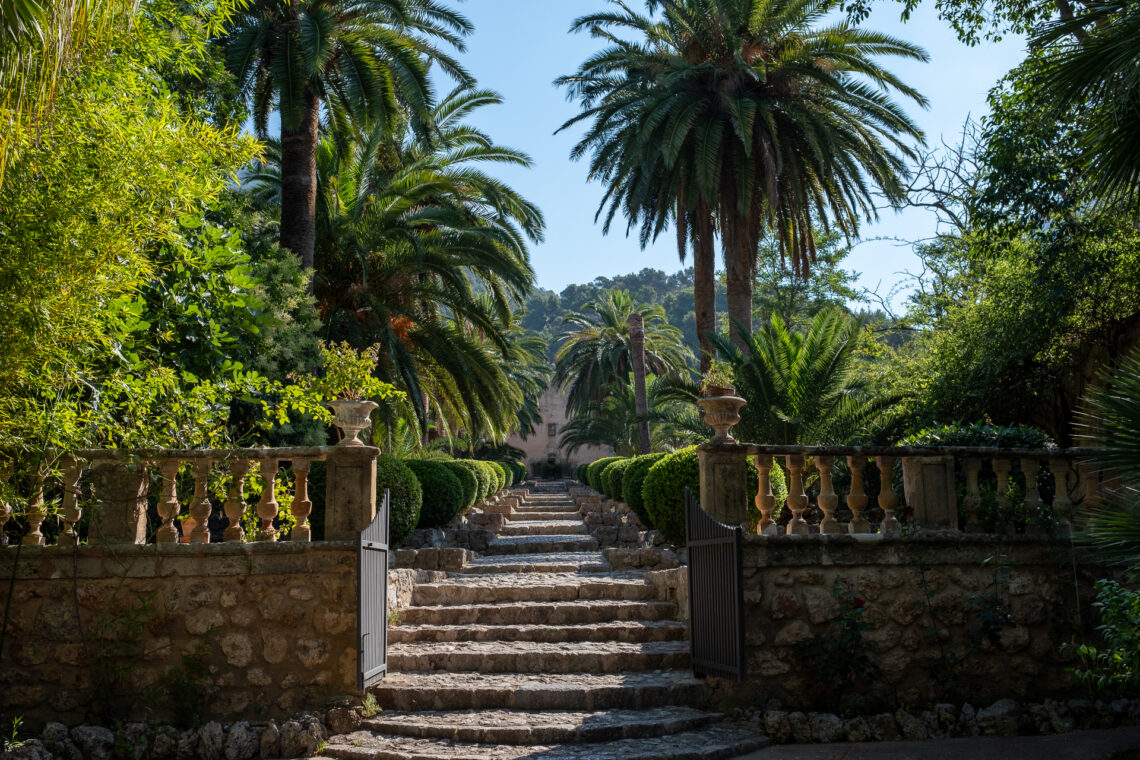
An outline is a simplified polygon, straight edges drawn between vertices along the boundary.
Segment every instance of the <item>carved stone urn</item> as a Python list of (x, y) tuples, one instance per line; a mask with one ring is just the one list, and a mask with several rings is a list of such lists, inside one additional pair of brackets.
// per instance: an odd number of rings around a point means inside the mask
[(716, 434), (710, 439), (709, 443), (716, 444), (736, 443), (735, 439), (729, 434), (729, 430), (740, 421), (740, 409), (747, 404), (746, 400), (735, 395), (735, 388), (717, 389), (724, 395), (711, 395), (700, 398), (697, 403), (704, 411), (703, 421), (715, 430)]
[(364, 400), (355, 400), (341, 399), (328, 402), (334, 413), (334, 423), (342, 432), (344, 436), (338, 445), (343, 446), (361, 446), (365, 445), (358, 439), (359, 433), (370, 426), (370, 414), (379, 407), (375, 402)]

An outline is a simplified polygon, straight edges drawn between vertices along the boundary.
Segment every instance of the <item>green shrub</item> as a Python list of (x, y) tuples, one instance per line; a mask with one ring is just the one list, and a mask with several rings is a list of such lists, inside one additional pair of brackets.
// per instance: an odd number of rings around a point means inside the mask
[[(644, 506), (654, 527), (668, 540), (677, 545), (684, 545), (685, 539), (684, 492), (688, 487), (699, 500), (699, 464), (695, 446), (672, 452), (651, 465), (644, 481), (642, 491)], [(752, 499), (759, 486), (759, 473), (750, 459), (747, 466), (747, 484), (749, 499), (746, 512), (749, 528), (754, 530), (761, 516)], [(779, 467), (773, 467), (770, 473), (772, 488), (779, 503), (787, 494), (782, 472)]]
[(474, 460), (476, 464), (483, 473), (487, 481), (487, 491), (483, 498), (486, 499), (498, 491), (498, 475), (494, 468), (490, 467), (488, 462), (481, 460)]
[(386, 487), (390, 492), (389, 514), (389, 544), (393, 547), (399, 546), (416, 527), (420, 517), (423, 500), (422, 487), (414, 472), (403, 462), (388, 454), (382, 454), (376, 459), (377, 473), (377, 498), (378, 504)]
[(461, 512), (465, 514), (473, 507), (476, 502), (479, 491), (479, 483), (473, 471), (456, 460), (441, 461), (459, 481), (463, 491), (464, 500)]
[(476, 502), (482, 501), (490, 494), (492, 485), (491, 480), (491, 475), (488, 469), (483, 467), (483, 463), (476, 460), (462, 459), (464, 460), (455, 460), (456, 463), (468, 470), (474, 475), (477, 482)]
[(515, 471), (516, 477), (516, 484), (522, 483), (526, 480), (528, 473), (526, 465), (520, 462), (514, 462), (510, 464)]
[(603, 470), (599, 478), (602, 485), (602, 492), (607, 496), (612, 499), (620, 501), (621, 497), (620, 482), (621, 475), (619, 474), (629, 462), (629, 458), (622, 458), (606, 466)]
[(581, 484), (588, 485), (586, 480), (587, 474), (588, 463), (584, 463), (577, 466), (576, 471), (576, 478)]
[(517, 473), (511, 462), (500, 462), (496, 463), (503, 469), (506, 477), (506, 487), (513, 487), (517, 482)]
[(1090, 697), (1107, 699), (1132, 696), (1140, 692), (1140, 591), (1130, 589), (1113, 580), (1101, 580), (1096, 583), (1096, 600), (1093, 604), (1099, 610), (1101, 625), (1097, 628), (1104, 646), (1093, 646), (1088, 644), (1070, 645), (1078, 654), (1079, 666), (1069, 669), (1087, 689)]
[(623, 478), (623, 500), (638, 517), (647, 528), (652, 529), (654, 525), (645, 507), (642, 492), (645, 478), (652, 465), (668, 454), (665, 453), (653, 453), (634, 457), (630, 460), (630, 464), (625, 471)]
[(611, 490), (609, 494), (611, 498), (617, 501), (622, 501), (624, 494), (624, 477), (633, 462), (633, 457), (624, 459), (613, 466), (615, 468), (610, 472)]
[(499, 462), (488, 462), (488, 464), (493, 470), (496, 476), (498, 486), (496, 493), (501, 491), (508, 487), (510, 479), (505, 467)]
[(412, 459), (404, 461), (419, 481), (422, 488), (422, 506), (417, 528), (441, 528), (460, 512), (464, 504), (464, 492), (459, 480), (443, 462), (437, 461)]
[(605, 467), (622, 457), (612, 456), (596, 460), (587, 467), (587, 484), (596, 491), (602, 492), (600, 476)]

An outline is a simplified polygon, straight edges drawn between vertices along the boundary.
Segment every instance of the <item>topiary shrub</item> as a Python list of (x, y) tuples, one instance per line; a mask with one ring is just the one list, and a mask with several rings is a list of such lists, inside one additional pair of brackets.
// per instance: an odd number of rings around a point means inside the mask
[(576, 471), (576, 478), (581, 484), (587, 485), (586, 476), (588, 466), (588, 462), (577, 466)]
[(589, 465), (586, 472), (587, 484), (596, 491), (602, 492), (600, 476), (605, 467), (622, 457), (612, 456), (596, 460)]
[(604, 468), (599, 476), (599, 481), (602, 487), (601, 489), (602, 493), (612, 499), (620, 500), (620, 491), (615, 495), (614, 489), (613, 476), (619, 466), (628, 461), (628, 458), (622, 458), (610, 463)]
[(464, 503), (463, 489), (458, 479), (443, 462), (438, 461), (413, 459), (404, 461), (419, 481), (423, 491), (422, 506), (417, 528), (441, 528), (461, 511)]
[(514, 468), (516, 476), (516, 484), (523, 483), (526, 479), (528, 474), (526, 466), (520, 462), (514, 462), (510, 465)]
[[(651, 465), (645, 477), (642, 489), (643, 502), (653, 526), (669, 541), (679, 546), (685, 544), (684, 492), (688, 487), (699, 500), (699, 464), (695, 446), (676, 451), (663, 457)], [(782, 473), (778, 467), (773, 467), (769, 474), (778, 504), (787, 493)], [(759, 473), (750, 459), (747, 466), (748, 493), (753, 496), (758, 489)], [(760, 519), (760, 514), (750, 497), (747, 507), (748, 526), (754, 530)]]
[(513, 487), (517, 481), (517, 474), (510, 462), (497, 462), (496, 464), (503, 470), (506, 480), (505, 487)]
[(623, 499), (624, 477), (626, 472), (633, 462), (633, 458), (627, 458), (615, 463), (608, 468), (610, 483), (610, 489), (606, 494), (616, 501), (620, 501)]
[(485, 470), (490, 478), (491, 488), (490, 495), (496, 494), (501, 491), (504, 485), (503, 478), (503, 474), (500, 469), (494, 466), (491, 462), (483, 460), (479, 460), (480, 464)]
[(472, 473), (475, 477), (477, 484), (477, 490), (475, 500), (477, 502), (484, 500), (490, 494), (492, 486), (491, 475), (488, 469), (483, 467), (483, 463), (476, 460), (462, 459), (464, 460), (455, 460), (456, 464), (460, 465)]
[(630, 465), (626, 468), (623, 478), (623, 500), (638, 517), (644, 526), (650, 529), (654, 527), (651, 519), (645, 507), (642, 492), (644, 481), (649, 470), (652, 465), (667, 455), (666, 453), (653, 453), (634, 457), (630, 461)]
[(380, 454), (376, 460), (377, 474), (377, 503), (381, 500), (385, 489), (389, 489), (389, 544), (393, 547), (399, 546), (411, 533), (417, 525), (421, 514), (423, 495), (421, 484), (412, 470), (403, 462), (388, 454)]
[(498, 488), (496, 492), (502, 491), (509, 486), (510, 479), (505, 467), (499, 462), (488, 462), (489, 466), (494, 470), (497, 478)]
[(454, 460), (446, 461), (441, 461), (458, 479), (463, 490), (464, 502), (460, 512), (466, 514), (476, 503), (479, 491), (479, 483), (473, 471), (459, 462)]

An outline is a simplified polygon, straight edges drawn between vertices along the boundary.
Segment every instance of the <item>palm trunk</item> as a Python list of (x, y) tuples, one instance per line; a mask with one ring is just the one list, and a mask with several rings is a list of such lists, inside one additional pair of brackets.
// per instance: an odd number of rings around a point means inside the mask
[(698, 206), (692, 221), (694, 274), (694, 303), (696, 327), (699, 341), (701, 374), (704, 375), (709, 370), (714, 353), (711, 337), (716, 329), (715, 278), (715, 251), (712, 219), (708, 209), (702, 201)]
[(315, 219), (317, 188), (316, 155), (318, 140), (319, 110), (319, 99), (311, 93), (306, 93), (305, 114), (297, 129), (286, 129), (283, 122), (281, 130), (281, 207), (280, 244), (299, 257), (303, 268), (310, 269), (314, 266), (315, 232)]
[[(756, 254), (755, 247), (749, 245), (749, 236), (744, 228), (746, 220), (734, 219), (725, 228), (723, 234), (723, 249), (727, 275), (726, 279), (730, 338), (733, 345), (743, 352), (752, 333), (753, 294), (753, 266)], [(737, 228), (729, 231), (730, 226)]]
[(651, 446), (648, 418), (648, 406), (646, 380), (645, 342), (643, 318), (640, 312), (634, 311), (627, 317), (634, 382), (635, 411), (639, 419), (638, 426), (638, 439), (640, 454), (650, 454)]

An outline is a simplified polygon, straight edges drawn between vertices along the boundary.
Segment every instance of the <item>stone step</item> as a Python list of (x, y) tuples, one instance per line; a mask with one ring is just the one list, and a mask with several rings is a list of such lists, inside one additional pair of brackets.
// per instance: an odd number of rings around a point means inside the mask
[(555, 511), (542, 511), (514, 510), (507, 518), (512, 522), (544, 521), (576, 519), (580, 521), (581, 517), (577, 510)]
[(457, 572), (470, 574), (495, 573), (548, 573), (581, 571), (596, 572), (604, 572), (612, 569), (610, 564), (602, 552), (564, 552), (515, 555), (495, 555), (480, 557), (470, 561)]
[(424, 739), (409, 737), (395, 737), (364, 730), (333, 737), (319, 757), (346, 760), (487, 760), (520, 760), (524, 758), (540, 758), (548, 760), (717, 760), (742, 756), (768, 745), (767, 738), (742, 728), (722, 726), (712, 726), (697, 730), (657, 737), (620, 740), (593, 744), (531, 745), (505, 745), (462, 743), (447, 739)]
[(479, 624), (439, 625), (395, 625), (388, 628), (388, 643), (464, 641), (611, 642), (683, 641), (687, 638), (688, 630), (686, 623), (673, 620), (629, 620), (560, 625), (546, 624), (485, 625)]
[(663, 600), (661, 591), (650, 582), (643, 572), (625, 571), (600, 575), (584, 572), (560, 573), (542, 573), (454, 574), (441, 582), (416, 584), (413, 589), (413, 605), (478, 604), (527, 601), (546, 602), (599, 599), (615, 599), (639, 601)]
[(399, 611), (400, 624), (419, 625), (573, 625), (586, 623), (595, 624), (617, 621), (661, 621), (673, 618), (677, 613), (676, 604), (669, 601), (576, 600), (559, 602), (522, 602), (491, 604), (468, 604), (433, 606), (413, 606)]
[(513, 517), (499, 532), (499, 536), (558, 536), (581, 535), (588, 534), (586, 523), (580, 519), (572, 520), (517, 521)]
[(493, 709), (530, 710), (600, 710), (616, 708), (639, 709), (669, 705), (700, 706), (707, 698), (706, 685), (686, 671), (663, 671), (643, 673), (500, 674), (428, 672), (424, 673), (391, 672), (380, 682), (369, 688), (381, 709), (402, 711)]
[(600, 547), (597, 541), (594, 537), (587, 535), (564, 535), (560, 534), (541, 536), (502, 536), (492, 539), (488, 545), (486, 554), (525, 554), (551, 552), (583, 551), (596, 550)]
[(580, 641), (567, 642), (523, 641), (448, 641), (444, 642), (421, 642), (393, 644), (388, 647), (387, 662), (390, 671), (407, 672), (443, 671), (451, 672), (472, 671), (483, 673), (598, 673), (628, 671), (647, 671), (684, 668), (690, 665), (690, 645), (684, 641), (655, 641), (639, 643)]
[(724, 716), (687, 707), (668, 706), (641, 711), (621, 709), (585, 712), (524, 712), (504, 710), (449, 712), (385, 713), (364, 721), (364, 729), (391, 736), (450, 739), (456, 742), (516, 745), (591, 743), (654, 737), (691, 731), (718, 722)]

